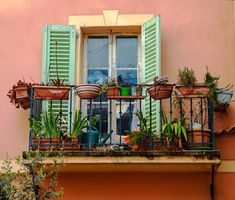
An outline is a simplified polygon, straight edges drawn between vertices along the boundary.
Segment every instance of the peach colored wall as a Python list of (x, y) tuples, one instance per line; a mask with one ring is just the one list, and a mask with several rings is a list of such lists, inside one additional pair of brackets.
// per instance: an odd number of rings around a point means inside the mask
[[(19, 79), (25, 78), (26, 80), (30, 80), (30, 76), (35, 82), (40, 82), (41, 72), (42, 36), (42, 28), (44, 24), (66, 24), (68, 20), (68, 15), (78, 15), (101, 14), (103, 9), (119, 9), (120, 14), (150, 13), (157, 15), (161, 14), (162, 36), (162, 73), (168, 75), (172, 81), (176, 82), (176, 75), (178, 68), (185, 66), (189, 66), (195, 69), (200, 82), (205, 71), (205, 65), (207, 64), (213, 73), (221, 76), (221, 84), (224, 85), (229, 82), (234, 84), (235, 64), (234, 9), (234, 1), (218, 0), (170, 0), (128, 0), (124, 1), (116, 0), (111, 1), (107, 0), (89, 0), (85, 1), (79, 0), (42, 0), (38, 1), (34, 0), (9, 0), (0, 2), (0, 23), (1, 27), (0, 48), (0, 64), (1, 68), (0, 79), (0, 94), (1, 100), (0, 109), (1, 125), (0, 137), (5, 139), (0, 140), (0, 158), (4, 158), (6, 151), (11, 156), (18, 154), (27, 148), (28, 120), (28, 111), (18, 110), (9, 104), (9, 99), (5, 96), (9, 88)], [(217, 128), (228, 127), (235, 123), (235, 102), (229, 107), (229, 115), (217, 116), (216, 125)]]
[[(235, 44), (234, 1), (222, 0), (129, 0), (122, 1), (116, 0), (0, 0), (0, 24), (1, 28), (0, 37), (0, 122), (0, 160), (5, 157), (6, 151), (12, 157), (27, 149), (28, 137), (28, 111), (18, 110), (13, 107), (6, 96), (8, 89), (20, 79), (30, 80), (30, 76), (35, 82), (40, 82), (41, 76), (42, 30), (43, 24), (67, 24), (69, 15), (100, 15), (104, 9), (119, 9), (119, 14), (150, 14), (161, 15), (162, 51), (162, 73), (168, 75), (171, 81), (176, 81), (176, 74), (179, 67), (188, 66), (195, 68), (199, 81), (202, 81), (206, 63), (211, 72), (221, 76), (221, 84), (231, 83), (235, 84)], [(94, 199), (94, 194), (97, 199), (120, 199), (124, 197), (128, 199), (160, 199), (169, 200), (177, 198), (183, 200), (199, 200), (209, 199), (209, 187), (210, 177), (208, 173), (203, 174), (160, 174), (154, 173), (104, 174), (67, 174), (60, 177), (65, 187), (65, 199)], [(217, 200), (230, 200), (234, 199), (233, 191), (235, 174), (219, 174), (216, 175), (216, 190)], [(217, 145), (222, 151), (223, 158), (230, 159), (235, 159), (235, 154), (233, 150), (235, 136), (220, 136), (217, 140)], [(228, 128), (235, 123), (235, 102), (229, 107), (229, 115), (216, 116), (216, 128)]]
[[(60, 180), (64, 183), (63, 187), (65, 187), (63, 200), (81, 199), (84, 200), (118, 200), (122, 199), (137, 200), (149, 200), (153, 199), (168, 200), (176, 199), (185, 200), (209, 200), (210, 174), (208, 173), (190, 173), (186, 174), (176, 173), (137, 173), (125, 172), (123, 173), (106, 173), (74, 174), (63, 174)], [(233, 200), (231, 199), (216, 199), (219, 200)]]

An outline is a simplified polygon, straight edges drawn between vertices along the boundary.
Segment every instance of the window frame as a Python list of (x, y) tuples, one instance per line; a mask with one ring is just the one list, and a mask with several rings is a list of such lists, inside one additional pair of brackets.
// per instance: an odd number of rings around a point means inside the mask
[[(119, 68), (125, 70), (125, 69), (130, 70), (137, 70), (137, 84), (141, 82), (142, 73), (141, 64), (142, 55), (141, 48), (141, 33), (115, 33), (107, 34), (109, 33), (97, 34), (93, 33), (91, 34), (84, 34), (83, 37), (83, 62), (82, 77), (81, 82), (83, 83), (87, 83), (88, 69), (87, 52), (88, 44), (88, 40), (89, 36), (98, 37), (107, 36), (109, 41), (109, 48), (108, 46), (109, 53), (109, 57), (108, 55), (109, 60), (108, 77), (116, 78), (117, 72), (116, 56), (117, 50), (117, 37), (120, 36), (136, 36), (137, 38), (137, 64), (136, 68)], [(118, 103), (117, 101), (113, 101), (112, 106), (112, 128), (113, 132), (112, 137), (112, 141), (115, 142), (119, 141), (119, 134), (117, 134), (117, 109), (119, 109)], [(85, 103), (84, 104), (82, 110), (83, 113), (87, 113), (87, 110), (89, 102)], [(102, 102), (102, 104), (106, 104), (108, 107), (108, 114), (109, 116), (110, 108), (110, 101), (106, 101), (108, 102)], [(136, 105), (138, 109), (139, 103), (140, 102), (132, 102), (132, 106)], [(110, 119), (108, 116), (108, 133), (110, 129)], [(122, 102), (123, 107), (124, 105), (125, 104), (129, 104), (129, 102)], [(93, 102), (93, 104), (99, 104), (99, 102)]]

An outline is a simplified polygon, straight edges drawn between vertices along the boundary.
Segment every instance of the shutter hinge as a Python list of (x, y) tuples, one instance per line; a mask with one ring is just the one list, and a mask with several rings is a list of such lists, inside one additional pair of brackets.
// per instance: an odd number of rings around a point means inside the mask
[(80, 33), (78, 32), (76, 32), (76, 38), (79, 38)]

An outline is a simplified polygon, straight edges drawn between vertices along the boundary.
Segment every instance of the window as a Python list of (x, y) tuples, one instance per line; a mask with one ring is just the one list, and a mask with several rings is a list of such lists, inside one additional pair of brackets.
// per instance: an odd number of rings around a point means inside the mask
[[(139, 65), (140, 57), (140, 39), (139, 35), (86, 35), (84, 42), (84, 50), (85, 48), (84, 57), (85, 65), (83, 73), (85, 78), (84, 82), (92, 84), (97, 84), (102, 85), (107, 82), (108, 78), (112, 77), (123, 80), (123, 84), (127, 84), (134, 85), (138, 83), (140, 79), (139, 73), (140, 71)], [(110, 103), (107, 99), (107, 95), (103, 94), (102, 96), (92, 102), (92, 113), (94, 114), (101, 115), (102, 119), (102, 124), (97, 124), (97, 128), (101, 130), (103, 134), (107, 134), (107, 133), (111, 125), (115, 133), (125, 135), (126, 131), (136, 129), (136, 122), (135, 117), (132, 113), (136, 112), (137, 101), (127, 102), (122, 101), (122, 107), (121, 105), (122, 115), (122, 121), (128, 123), (122, 123), (122, 130), (120, 130), (120, 102), (116, 101), (111, 105), (113, 105), (110, 109)], [(112, 118), (112, 122), (109, 123), (108, 114), (110, 112), (114, 113), (114, 117)], [(88, 101), (86, 110), (89, 112), (90, 104)], [(100, 100), (102, 101), (100, 104)]]
[[(152, 82), (152, 77), (160, 73), (160, 18), (158, 16), (146, 21), (142, 25), (142, 31), (141, 35), (132, 34), (128, 35), (121, 34), (107, 34), (108, 27), (105, 25), (100, 29), (99, 34), (103, 32), (103, 35), (88, 35), (88, 31), (94, 31), (98, 27), (88, 27), (84, 39), (81, 31), (79, 37), (79, 42), (76, 46), (76, 30), (81, 29), (81, 26), (89, 21), (83, 22), (83, 16), (78, 26), (70, 25), (46, 25), (44, 29), (42, 73), (42, 81), (45, 83), (55, 76), (54, 42), (59, 40), (58, 49), (58, 66), (60, 70), (59, 78), (63, 79), (66, 77), (66, 83), (73, 84), (82, 82), (80, 77), (83, 77), (83, 82), (101, 84), (106, 81), (108, 77), (121, 77), (125, 83), (134, 84), (143, 81), (148, 84)], [(123, 118), (127, 116), (130, 120), (124, 129), (131, 128), (133, 129), (136, 125), (131, 113), (136, 111), (137, 106), (135, 102), (127, 102), (122, 106)], [(101, 106), (104, 110), (101, 117), (104, 119), (104, 124), (99, 125), (103, 132), (107, 133), (109, 121), (107, 115), (110, 109), (106, 96), (103, 94)], [(112, 129), (121, 134), (125, 130), (119, 130), (118, 125), (120, 122), (118, 114), (120, 106), (119, 102), (115, 102), (113, 106)], [(157, 128), (159, 116), (159, 102), (152, 105), (153, 111), (153, 126)], [(149, 100), (147, 97), (143, 106), (143, 110), (148, 116), (149, 112)], [(95, 100), (93, 105), (94, 113), (98, 113), (100, 106), (98, 100)], [(74, 105), (65, 104), (64, 112), (69, 113), (69, 109), (74, 110)], [(130, 30), (136, 30), (136, 27), (127, 27), (125, 23), (118, 26), (125, 26), (124, 29)], [(113, 29), (118, 33), (121, 28), (114, 25)], [(86, 53), (84, 59), (79, 56), (82, 51)], [(132, 15), (130, 21), (134, 21), (137, 15)], [(54, 105), (53, 109), (58, 110), (58, 105)], [(80, 60), (84, 60), (85, 64), (81, 64)], [(80, 43), (85, 42), (85, 47)], [(99, 20), (103, 20), (102, 16)], [(122, 19), (119, 23), (123, 23)], [(78, 59), (76, 62), (76, 54)], [(79, 50), (79, 53), (74, 53)], [(78, 65), (75, 67), (75, 62)], [(140, 43), (140, 37), (142, 42)]]

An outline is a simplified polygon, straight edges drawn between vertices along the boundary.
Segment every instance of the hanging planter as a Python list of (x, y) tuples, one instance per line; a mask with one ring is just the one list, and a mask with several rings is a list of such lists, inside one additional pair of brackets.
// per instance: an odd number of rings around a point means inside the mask
[(182, 85), (183, 86), (179, 85), (175, 87), (183, 96), (205, 96), (209, 94), (210, 92), (210, 88), (206, 86), (203, 84), (196, 84), (190, 87)]
[(173, 90), (173, 85), (169, 84), (167, 84), (168, 80), (168, 78), (164, 76), (159, 77), (157, 76), (153, 78), (153, 80), (154, 84), (149, 88), (148, 87), (147, 91), (151, 97), (152, 98), (155, 100), (170, 98)]
[(8, 96), (10, 98), (10, 102), (14, 104), (15, 104), (16, 108), (20, 108), (20, 107), (26, 110), (27, 109), (30, 107), (30, 93), (31, 83), (27, 83), (23, 81), (19, 80), (17, 83), (17, 85), (13, 85), (12, 89), (8, 91), (7, 97)]
[(221, 89), (216, 91), (217, 100), (219, 104), (229, 104), (233, 95), (233, 90), (231, 89)]
[(34, 98), (40, 100), (67, 100), (69, 99), (69, 95), (70, 87), (68, 86), (47, 86), (35, 85), (34, 87), (33, 85), (34, 91)]
[(170, 98), (173, 90), (173, 85), (154, 85), (147, 89), (148, 92), (152, 99), (153, 98), (155, 100)]
[(82, 84), (75, 87), (76, 92), (80, 99), (95, 99), (100, 93), (102, 88), (98, 85), (94, 84)]

